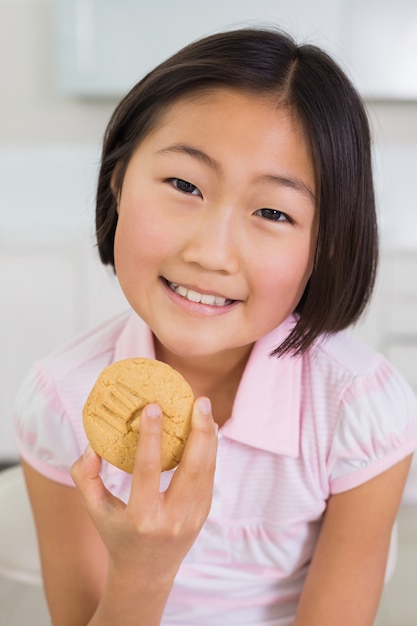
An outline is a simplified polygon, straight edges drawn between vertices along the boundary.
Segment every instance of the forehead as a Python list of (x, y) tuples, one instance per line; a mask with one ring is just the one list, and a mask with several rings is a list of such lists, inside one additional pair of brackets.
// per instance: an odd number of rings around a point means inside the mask
[(245, 181), (270, 181), (280, 178), (298, 180), (301, 187), (309, 190), (311, 197), (316, 205), (316, 175), (309, 143), (305, 136), (302, 126), (293, 110), (282, 104), (283, 99), (269, 94), (260, 95), (230, 88), (217, 88), (197, 92), (179, 98), (162, 110), (152, 128), (137, 147), (130, 162), (132, 168), (135, 164), (143, 171), (145, 164), (163, 158), (172, 164), (184, 163), (184, 155), (193, 156), (196, 162), (202, 163), (238, 186)]
[[(278, 94), (249, 92), (238, 88), (218, 86), (195, 90), (180, 96), (161, 108), (150, 131), (151, 133), (173, 123), (179, 126), (182, 122), (186, 124), (192, 120), (216, 121), (224, 118), (225, 111), (233, 110), (235, 114), (244, 119), (246, 114), (262, 117), (267, 111), (269, 115), (279, 114), (281, 116), (285, 115), (291, 122), (293, 129), (303, 135), (303, 127), (294, 109), (285, 103), (283, 97)], [(229, 122), (233, 121), (233, 117)]]
[(176, 142), (180, 140), (203, 145), (215, 151), (229, 142), (230, 148), (236, 152), (243, 150), (255, 151), (260, 155), (264, 150), (271, 156), (275, 150), (278, 156), (279, 150), (286, 150), (289, 155), (296, 153), (313, 167), (309, 140), (295, 110), (282, 102), (283, 98), (278, 95), (266, 94), (256, 94), (233, 88), (218, 87), (197, 91), (180, 97), (162, 109), (155, 120), (150, 130), (139, 145)]

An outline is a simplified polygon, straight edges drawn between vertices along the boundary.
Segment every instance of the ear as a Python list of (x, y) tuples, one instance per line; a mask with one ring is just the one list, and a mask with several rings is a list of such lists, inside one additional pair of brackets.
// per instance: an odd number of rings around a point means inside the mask
[(111, 175), (110, 184), (110, 188), (112, 192), (114, 199), (116, 203), (116, 208), (117, 214), (119, 211), (119, 205), (121, 192), (122, 182), (120, 179), (121, 169), (121, 165), (119, 160), (116, 164)]

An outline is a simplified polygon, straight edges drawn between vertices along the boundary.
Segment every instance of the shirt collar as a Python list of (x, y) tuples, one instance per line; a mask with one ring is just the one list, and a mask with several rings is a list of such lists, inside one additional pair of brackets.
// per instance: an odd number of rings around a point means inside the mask
[(139, 357), (155, 359), (155, 351), (154, 347), (153, 336), (147, 324), (138, 316), (133, 312), (128, 318), (116, 342), (114, 354), (114, 361), (117, 361), (129, 358)]
[(302, 357), (284, 355), (278, 358), (270, 354), (288, 335), (295, 322), (294, 318), (290, 317), (276, 329), (261, 339), (254, 345), (238, 389), (231, 418), (222, 428), (223, 434), (244, 444), (270, 452), (295, 457), (299, 456), (300, 414), (301, 397), (300, 399)]
[[(254, 346), (241, 380), (235, 400), (231, 417), (221, 429), (223, 435), (238, 442), (270, 452), (295, 457), (299, 454), (302, 357), (285, 355), (278, 358), (269, 355), (288, 335), (295, 322), (292, 315), (282, 324), (257, 342)], [(155, 358), (155, 353), (152, 333), (149, 328), (136, 314), (131, 314), (116, 343), (114, 355), (115, 361), (133, 357)]]

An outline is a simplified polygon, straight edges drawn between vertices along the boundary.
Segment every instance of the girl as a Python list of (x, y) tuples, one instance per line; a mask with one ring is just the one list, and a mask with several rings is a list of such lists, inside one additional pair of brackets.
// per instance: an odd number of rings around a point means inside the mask
[[(370, 296), (375, 274), (377, 243), (368, 124), (362, 103), (344, 74), (325, 53), (312, 46), (298, 46), (287, 36), (274, 30), (244, 29), (210, 36), (183, 49), (144, 78), (119, 104), (106, 130), (98, 185), (96, 223), (101, 262), (113, 265), (131, 309), (37, 363), (24, 384), (17, 402), (17, 432), (38, 534), (47, 599), (54, 626), (209, 626), (366, 626), (372, 625), (383, 583), (391, 530), (399, 506), (412, 451), (417, 447), (417, 404), (406, 384), (384, 359), (341, 331), (358, 319)], [(161, 410), (155, 403), (144, 410), (133, 477), (105, 463), (87, 446), (81, 418), (82, 406), (99, 372), (110, 363), (131, 356), (153, 357), (173, 365), (189, 381), (196, 396), (192, 433), (178, 469), (160, 475)]]

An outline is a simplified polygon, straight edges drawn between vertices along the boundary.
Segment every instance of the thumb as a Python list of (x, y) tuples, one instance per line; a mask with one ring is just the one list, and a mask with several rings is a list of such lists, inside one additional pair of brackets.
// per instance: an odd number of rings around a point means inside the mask
[(80, 493), (85, 506), (90, 516), (94, 517), (94, 511), (101, 508), (105, 504), (109, 504), (114, 498), (106, 488), (100, 476), (102, 461), (101, 457), (88, 445), (84, 453), (73, 465), (71, 469), (71, 476), (77, 488)]
[(71, 469), (71, 475), (77, 487), (82, 491), (85, 481), (97, 479), (99, 477), (99, 473), (101, 469), (101, 458), (92, 448), (89, 443), (83, 454), (73, 465)]

